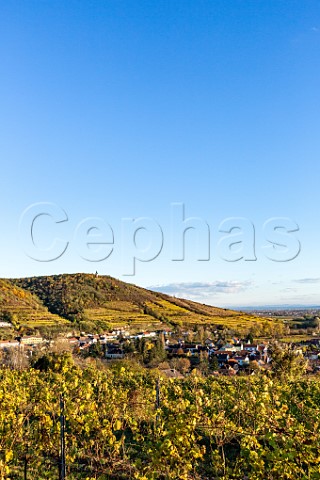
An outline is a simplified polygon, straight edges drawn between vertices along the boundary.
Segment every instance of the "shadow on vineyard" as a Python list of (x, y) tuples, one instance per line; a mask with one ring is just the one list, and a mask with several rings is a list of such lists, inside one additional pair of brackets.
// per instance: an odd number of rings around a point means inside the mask
[(61, 397), (64, 401), (66, 479), (115, 479), (239, 479), (246, 480), (315, 479), (320, 478), (320, 436), (319, 429), (320, 407), (320, 383), (316, 378), (291, 380), (277, 379), (267, 375), (234, 378), (190, 376), (183, 380), (159, 378), (159, 372), (120, 366), (106, 368), (94, 362), (81, 368), (74, 364), (70, 356), (63, 354), (43, 359), (30, 368), (21, 371), (5, 368), (0, 371), (0, 450), (0, 479), (58, 479), (61, 459)]

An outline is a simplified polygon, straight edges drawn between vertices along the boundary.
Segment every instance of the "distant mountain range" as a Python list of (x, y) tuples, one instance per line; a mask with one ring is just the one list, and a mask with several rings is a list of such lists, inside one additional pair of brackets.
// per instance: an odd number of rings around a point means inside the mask
[(33, 329), (70, 327), (77, 325), (87, 329), (104, 329), (127, 325), (139, 329), (155, 328), (165, 325), (190, 325), (199, 324), (224, 325), (237, 328), (247, 328), (253, 323), (262, 321), (261, 317), (202, 304), (188, 300), (177, 298), (158, 292), (154, 292), (116, 279), (109, 276), (101, 276), (90, 274), (79, 273), (71, 274), (0, 280), (0, 317), (12, 321), (16, 327), (23, 326)]

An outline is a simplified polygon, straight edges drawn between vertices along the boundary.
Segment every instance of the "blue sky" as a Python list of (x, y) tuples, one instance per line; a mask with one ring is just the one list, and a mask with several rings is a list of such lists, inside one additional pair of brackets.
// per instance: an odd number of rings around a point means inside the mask
[[(2, 233), (0, 243), (1, 276), (8, 277), (96, 270), (143, 286), (151, 286), (216, 305), (245, 305), (290, 303), (319, 304), (319, 257), (320, 233), (319, 218), (320, 121), (320, 5), (319, 1), (241, 0), (178, 0), (35, 1), (6, 1), (0, 5), (0, 150), (2, 169), (0, 194)], [(219, 252), (220, 222), (229, 217), (242, 217), (253, 223), (256, 233), (256, 260), (225, 261)], [(182, 261), (174, 261), (170, 244), (180, 236), (170, 222), (173, 203), (184, 203), (186, 217), (198, 217), (208, 224), (211, 236), (210, 260), (198, 261), (195, 231), (186, 232), (186, 258)], [(34, 238), (38, 251), (49, 248), (56, 236), (69, 243), (64, 254), (54, 261), (38, 261), (30, 258), (28, 228), (19, 233), (19, 222), (26, 208), (42, 202), (54, 204), (58, 216), (64, 209), (69, 220), (58, 224), (53, 217), (40, 215), (34, 223)], [(288, 262), (276, 262), (266, 258), (264, 223), (274, 217), (289, 218), (300, 229), (289, 235), (302, 245), (299, 256)], [(99, 263), (85, 260), (83, 241), (77, 225), (89, 218), (98, 218), (98, 224), (108, 223), (114, 232), (113, 252)], [(156, 221), (163, 231), (163, 248), (153, 261), (136, 261), (135, 275), (129, 275), (132, 255), (149, 260), (158, 249), (158, 233), (147, 229)], [(137, 232), (135, 246), (132, 225), (146, 228)], [(244, 243), (252, 241), (247, 231)], [(142, 217), (150, 220), (127, 221)]]

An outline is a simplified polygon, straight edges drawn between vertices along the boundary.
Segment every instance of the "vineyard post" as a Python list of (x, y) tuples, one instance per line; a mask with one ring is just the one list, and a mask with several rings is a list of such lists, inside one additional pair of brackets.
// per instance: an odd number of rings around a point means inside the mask
[[(161, 400), (160, 381), (159, 377), (158, 376), (156, 384), (156, 407), (157, 413), (159, 408), (160, 410)], [(156, 418), (156, 419), (158, 423), (159, 417), (158, 412)]]
[(27, 456), (25, 456), (24, 459), (24, 480), (27, 480), (27, 469), (28, 463)]
[(160, 407), (161, 402), (160, 389), (160, 380), (158, 377), (156, 385), (156, 408), (159, 409)]
[(65, 396), (61, 395), (60, 400), (60, 449), (59, 470), (59, 480), (65, 480), (66, 478), (66, 471), (65, 450), (65, 406), (64, 397)]

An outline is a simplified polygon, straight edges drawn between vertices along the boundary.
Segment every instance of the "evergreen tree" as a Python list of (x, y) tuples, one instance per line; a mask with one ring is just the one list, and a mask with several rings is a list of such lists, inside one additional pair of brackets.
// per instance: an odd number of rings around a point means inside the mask
[(274, 342), (269, 345), (268, 352), (271, 357), (272, 374), (276, 377), (283, 380), (292, 380), (300, 377), (306, 372), (307, 362), (301, 353), (294, 350), (292, 346), (287, 344), (279, 344), (278, 342)]
[(210, 358), (210, 369), (213, 371), (217, 371), (219, 368), (219, 363), (217, 358), (216, 355), (212, 355)]

